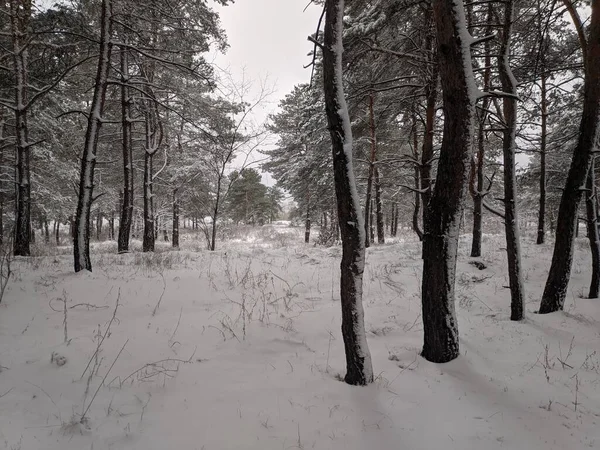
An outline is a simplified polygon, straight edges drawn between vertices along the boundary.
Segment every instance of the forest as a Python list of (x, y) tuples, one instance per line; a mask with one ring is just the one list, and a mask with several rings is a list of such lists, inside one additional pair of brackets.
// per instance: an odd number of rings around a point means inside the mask
[[(9, 449), (369, 449), (580, 449), (600, 447), (600, 200), (598, 193), (600, 118), (600, 0), (289, 0), (258, 0), (251, 17), (241, 17), (250, 0), (5, 0), (0, 3), (0, 444)], [(236, 26), (222, 20), (226, 11), (238, 11), (235, 23), (269, 29), (266, 7), (289, 26), (290, 37), (273, 33), (268, 43), (246, 38), (263, 54), (290, 43), (298, 14), (314, 13), (316, 20), (304, 35), (304, 78), (287, 91), (221, 64), (233, 44), (227, 40)]]

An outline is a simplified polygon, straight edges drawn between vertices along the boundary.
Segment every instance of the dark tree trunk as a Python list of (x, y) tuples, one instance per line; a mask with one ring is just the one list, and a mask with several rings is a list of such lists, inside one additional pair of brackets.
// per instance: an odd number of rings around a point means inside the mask
[(375, 220), (374, 207), (374, 202), (372, 198), (370, 208), (370, 224), (369, 228), (370, 240), (372, 242), (374, 242), (375, 236), (374, 224)]
[(396, 203), (394, 203), (395, 209), (394, 221), (393, 228), (393, 234), (396, 238), (397, 235), (398, 229), (398, 215), (399, 217), (398, 204)]
[[(480, 257), (482, 253), (483, 221), (483, 202), (486, 194), (484, 184), (484, 172), (486, 136), (485, 128), (487, 121), (487, 112), (490, 102), (489, 98), (485, 97), (482, 102), (481, 113), (479, 118), (477, 140), (477, 162), (473, 161), (471, 168), (471, 172), (470, 189), (473, 200), (473, 227), (471, 253), (470, 257)], [(490, 88), (491, 68), (491, 54), (489, 41), (485, 41), (484, 46), (485, 59), (484, 61), (483, 90), (487, 92)], [(487, 20), (486, 35), (492, 35), (493, 6), (489, 2), (487, 13)], [(491, 182), (489, 188), (491, 188)]]
[[(413, 231), (417, 234), (419, 241), (423, 241), (423, 234), (419, 222), (421, 218), (421, 201), (420, 180), (420, 167), (415, 163), (414, 170), (414, 187), (415, 185), (414, 204), (412, 223)], [(413, 105), (412, 114), (412, 129), (411, 131), (413, 139), (413, 154), (415, 162), (419, 160), (417, 125), (417, 119)]]
[(143, 252), (153, 252), (155, 248), (155, 232), (153, 206), (153, 185), (152, 181), (153, 173), (153, 155), (146, 150), (144, 160), (144, 190), (143, 194), (144, 212)]
[(100, 209), (99, 208), (97, 212), (96, 223), (96, 240), (99, 241), (101, 240), (103, 221), (103, 215)]
[(60, 244), (60, 221), (58, 220), (56, 220), (55, 233), (56, 245), (59, 246)]
[(600, 96), (600, 6), (599, 2), (592, 2), (592, 12), (589, 24), (589, 37), (587, 41), (582, 41), (582, 45), (585, 63), (585, 73), (583, 109), (577, 144), (575, 148), (565, 187), (562, 193), (556, 226), (556, 236), (553, 256), (539, 311), (542, 314), (554, 312), (563, 309), (569, 281), (574, 249), (574, 242), (575, 228), (578, 224), (578, 208), (582, 194), (581, 188), (586, 181), (592, 157), (597, 141), (599, 132)]
[(510, 45), (513, 24), (514, 10), (514, 0), (504, 0), (504, 19), (498, 64), (499, 74), (503, 91), (515, 97), (503, 97), (503, 113), (505, 126), (503, 132), (504, 191), (504, 218), (507, 249), (508, 272), (511, 295), (511, 320), (515, 321), (522, 320), (524, 316), (525, 293), (522, 281), (522, 275), (519, 230), (517, 207), (516, 165), (515, 158), (517, 123), (517, 84), (509, 65)]
[(376, 166), (375, 169), (375, 194), (377, 234), (377, 238), (378, 244), (385, 244), (385, 230), (383, 209), (382, 200), (382, 189), (379, 170)]
[(129, 244), (133, 217), (134, 189), (133, 150), (132, 133), (133, 129), (132, 114), (132, 101), (127, 84), (129, 81), (129, 70), (128, 53), (127, 49), (122, 48), (120, 53), (121, 85), (122, 154), (123, 158), (123, 187), (119, 225), (118, 248), (118, 252), (120, 253), (129, 251)]
[(30, 170), (30, 149), (28, 123), (28, 44), (29, 22), (31, 17), (32, 7), (31, 2), (26, 2), (11, 0), (9, 4), (10, 8), (11, 35), (15, 82), (14, 88), (15, 98), (15, 137), (16, 141), (15, 168), (15, 216), (13, 252), (15, 256), (30, 256), (30, 227), (31, 205)]
[(306, 194), (307, 200), (306, 210), (305, 221), (305, 242), (307, 245), (310, 241), (311, 224), (310, 211), (310, 192), (307, 188), (307, 196)]
[(477, 93), (473, 87), (472, 65), (469, 44), (465, 41), (466, 21), (462, 2), (450, 0), (434, 0), (433, 4), (437, 35), (440, 77), (443, 90), (444, 128), (435, 189), (426, 208), (423, 247), (422, 315), (424, 326), (424, 344), (422, 356), (429, 361), (439, 363), (451, 361), (459, 355), (458, 328), (455, 311), (455, 279), (460, 220), (464, 203), (471, 157), (472, 124)]
[(355, 181), (352, 160), (352, 140), (350, 120), (343, 90), (342, 67), (342, 43), (344, 4), (344, 0), (326, 0), (325, 7), (326, 15), (325, 19), (323, 53), (323, 75), (326, 110), (332, 145), (334, 177), (338, 211), (338, 222), (341, 230), (342, 246), (342, 255), (340, 288), (342, 312), (342, 333), (345, 347), (347, 371), (345, 378), (346, 383), (354, 385), (365, 385), (373, 381), (373, 372), (371, 358), (366, 339), (362, 298), (362, 290), (365, 254), (365, 225), (360, 213), (360, 203)]
[(374, 115), (374, 96), (372, 92), (369, 97), (369, 124), (371, 143), (371, 149), (369, 163), (369, 167), (367, 183), (365, 206), (364, 212), (365, 216), (364, 218), (365, 224), (365, 246), (368, 248), (373, 240), (371, 231), (372, 227), (372, 206), (371, 202), (372, 194), (372, 189), (377, 153), (377, 148), (376, 131)]
[(44, 219), (44, 223), (43, 221), (44, 227), (44, 240), (45, 244), (49, 245), (50, 243), (50, 238), (49, 225), (47, 219)]
[(547, 109), (547, 76), (544, 74), (541, 81), (541, 124), (540, 147), (540, 175), (539, 186), (540, 192), (538, 218), (537, 238), (536, 243), (539, 245), (545, 243), (545, 226), (546, 204), (546, 190), (547, 186), (546, 163), (547, 129), (547, 118), (548, 114)]
[(94, 174), (99, 133), (102, 123), (102, 115), (104, 107), (110, 64), (111, 46), (110, 41), (112, 33), (112, 5), (111, 0), (102, 0), (101, 20), (100, 53), (95, 81), (93, 97), (88, 118), (84, 147), (81, 162), (79, 190), (77, 209), (75, 220), (74, 241), (74, 269), (76, 273), (82, 270), (92, 270), (89, 245), (90, 237), (90, 224), (91, 208), (93, 200)]
[(111, 216), (109, 222), (109, 239), (112, 240), (110, 241), (115, 240), (115, 212), (113, 211), (111, 211)]
[(172, 232), (172, 248), (179, 248), (179, 207), (178, 190), (176, 187), (173, 191), (173, 203)]
[(425, 127), (422, 146), (420, 170), (420, 179), (422, 195), (423, 211), (423, 232), (425, 232), (425, 217), (427, 209), (432, 193), (432, 166), (434, 158), (434, 135), (436, 106), (438, 95), (437, 89), (439, 74), (439, 68), (437, 62), (437, 51), (435, 41), (435, 26), (432, 19), (432, 11), (429, 7), (425, 21), (428, 32), (425, 44), (425, 49), (429, 63), (427, 67), (430, 72), (425, 87), (426, 106)]
[[(218, 218), (219, 214), (220, 201), (221, 189), (221, 178), (219, 178), (217, 188), (215, 203), (213, 212), (212, 223), (212, 227), (210, 247), (210, 251), (215, 251), (216, 245), (217, 223)], [(195, 229), (198, 229), (196, 218), (194, 218), (195, 224)]]
[(600, 283), (600, 234), (598, 228), (597, 190), (595, 182), (595, 158), (593, 158), (586, 182), (586, 202), (587, 230), (592, 259), (592, 273), (588, 297), (593, 299), (599, 297)]

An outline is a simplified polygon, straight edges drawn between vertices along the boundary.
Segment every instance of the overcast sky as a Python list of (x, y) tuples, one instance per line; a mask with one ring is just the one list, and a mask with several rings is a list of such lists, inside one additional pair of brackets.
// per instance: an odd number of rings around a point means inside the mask
[(217, 57), (218, 65), (229, 65), (234, 72), (240, 73), (243, 66), (253, 79), (267, 76), (276, 83), (277, 90), (276, 95), (278, 100), (291, 90), (295, 84), (308, 81), (310, 76), (310, 69), (302, 69), (311, 59), (306, 55), (313, 48), (307, 40), (308, 35), (314, 33), (321, 10), (318, 6), (312, 5), (302, 12), (310, 0), (238, 0), (233, 4), (219, 9), (223, 27), (226, 31), (230, 47), (226, 55)]
[[(275, 91), (266, 104), (257, 113), (255, 119), (260, 122), (276, 109), (278, 103), (297, 83), (309, 82), (311, 70), (302, 68), (311, 61), (308, 54), (313, 48), (307, 37), (315, 31), (321, 11), (320, 7), (311, 4), (304, 12), (305, 7), (309, 4), (309, 0), (238, 0), (232, 5), (216, 8), (220, 14), (222, 25), (227, 34), (229, 49), (225, 55), (217, 55), (215, 61), (222, 68), (228, 68), (235, 78), (241, 78), (243, 71), (246, 78), (254, 79), (257, 91), (261, 80), (267, 79), (267, 83), (274, 87)], [(265, 173), (262, 182), (269, 185), (275, 184), (270, 175)]]

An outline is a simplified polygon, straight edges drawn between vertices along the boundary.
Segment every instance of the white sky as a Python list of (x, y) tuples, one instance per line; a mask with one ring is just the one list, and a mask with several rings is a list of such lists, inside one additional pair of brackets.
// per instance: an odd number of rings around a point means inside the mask
[(303, 12), (310, 0), (237, 0), (235, 4), (218, 9), (223, 27), (226, 31), (230, 47), (226, 54), (218, 56), (216, 62), (222, 66), (229, 66), (234, 73), (241, 73), (242, 67), (254, 79), (263, 78), (268, 75), (271, 80), (277, 83), (276, 101), (290, 91), (295, 84), (308, 81), (311, 71), (302, 67), (311, 61), (307, 54), (313, 47), (307, 40), (307, 36), (314, 33), (321, 10), (319, 6), (311, 5)]
[[(256, 121), (264, 121), (269, 113), (274, 112), (280, 100), (297, 84), (309, 81), (311, 70), (302, 68), (312, 60), (307, 54), (312, 51), (313, 46), (306, 38), (315, 32), (322, 8), (312, 4), (304, 11), (310, 0), (237, 0), (234, 4), (224, 7), (215, 7), (220, 15), (222, 25), (226, 32), (229, 46), (228, 53), (216, 55), (215, 62), (218, 66), (231, 72), (235, 79), (248, 78), (254, 81), (255, 89), (258, 93), (261, 80), (266, 80), (266, 84), (276, 89), (269, 99), (254, 115)], [(275, 183), (266, 172), (263, 176), (263, 182), (269, 186)]]

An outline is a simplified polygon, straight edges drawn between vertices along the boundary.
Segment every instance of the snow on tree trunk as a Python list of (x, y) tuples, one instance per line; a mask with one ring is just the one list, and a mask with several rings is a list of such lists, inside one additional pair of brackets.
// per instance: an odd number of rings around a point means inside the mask
[(595, 183), (595, 158), (593, 158), (586, 182), (586, 204), (587, 230), (590, 248), (592, 256), (592, 273), (589, 291), (588, 298), (598, 298), (600, 287), (600, 234), (598, 228), (597, 189)]
[(365, 260), (365, 224), (360, 213), (360, 206), (352, 162), (352, 135), (349, 115), (343, 90), (342, 59), (343, 48), (342, 41), (344, 0), (327, 0), (325, 4), (326, 17), (325, 22), (323, 52), (323, 73), (326, 110), (332, 143), (335, 188), (337, 201), (339, 225), (341, 230), (342, 246), (341, 276), (340, 287), (342, 314), (342, 333), (345, 347), (347, 370), (345, 380), (348, 384), (363, 385), (373, 382), (373, 370), (364, 327), (364, 314), (362, 301), (363, 276)]
[(30, 153), (27, 104), (28, 98), (28, 52), (27, 48), (29, 44), (28, 31), (31, 14), (32, 2), (10, 0), (10, 13), (12, 48), (15, 82), (15, 104), (14, 108), (15, 120), (16, 155), (15, 162), (15, 217), (13, 251), (15, 256), (30, 256), (30, 232), (31, 199), (30, 176)]
[(514, 0), (506, 0), (504, 4), (504, 19), (498, 64), (499, 74), (503, 91), (512, 97), (503, 97), (503, 113), (505, 126), (503, 132), (504, 195), (504, 217), (507, 252), (509, 283), (511, 295), (511, 320), (517, 321), (524, 319), (524, 310), (525, 294), (522, 279), (519, 227), (517, 209), (515, 153), (516, 143), (517, 117), (517, 83), (512, 73), (509, 61), (511, 37), (514, 13)]
[(433, 4), (437, 35), (440, 77), (443, 91), (444, 127), (435, 188), (426, 209), (423, 246), (422, 313), (424, 328), (424, 343), (422, 356), (429, 361), (440, 363), (451, 361), (459, 355), (458, 327), (455, 312), (455, 277), (460, 221), (463, 209), (472, 152), (471, 146), (473, 121), (477, 89), (474, 83), (470, 50), (472, 39), (468, 32), (462, 0), (435, 0)]
[(118, 252), (120, 253), (129, 251), (129, 244), (133, 214), (134, 188), (133, 157), (133, 148), (132, 135), (133, 127), (131, 109), (132, 100), (127, 83), (129, 83), (129, 68), (128, 53), (127, 49), (122, 48), (120, 53), (121, 89), (121, 109), (122, 131), (123, 179), (123, 189), (120, 218), (119, 223)]
[(102, 123), (102, 115), (104, 107), (110, 63), (111, 47), (110, 42), (112, 31), (112, 5), (111, 0), (103, 0), (102, 5), (100, 25), (101, 29), (100, 42), (100, 51), (92, 101), (91, 103), (81, 161), (79, 189), (77, 209), (74, 224), (74, 269), (76, 273), (82, 270), (92, 270), (89, 241), (90, 237), (90, 224), (91, 208), (93, 200), (94, 173), (99, 134)]
[(584, 97), (582, 114), (577, 143), (567, 177), (565, 188), (562, 193), (556, 225), (556, 237), (552, 261), (542, 298), (539, 312), (542, 314), (554, 312), (563, 309), (569, 281), (574, 249), (575, 230), (578, 224), (578, 209), (593, 154), (597, 144), (599, 135), (600, 93), (600, 3), (596, 1), (591, 4), (591, 18), (588, 25), (589, 35), (586, 45), (582, 45), (585, 64), (585, 79), (583, 93)]

